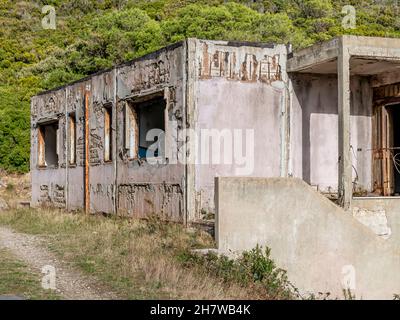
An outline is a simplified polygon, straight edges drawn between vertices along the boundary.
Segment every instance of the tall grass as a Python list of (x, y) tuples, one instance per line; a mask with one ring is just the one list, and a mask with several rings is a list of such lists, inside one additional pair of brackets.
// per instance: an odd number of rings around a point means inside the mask
[(88, 216), (81, 214), (69, 214), (62, 211), (45, 209), (40, 210), (24, 209), (16, 209), (0, 214), (0, 224), (8, 225), (18, 231), (42, 236), (46, 241), (50, 249), (63, 259), (77, 266), (86, 272), (94, 275), (123, 297), (133, 299), (151, 299), (155, 298), (174, 299), (267, 299), (272, 297), (264, 290), (255, 291), (250, 282), (239, 282), (232, 278), (222, 276), (217, 272), (210, 270), (210, 266), (199, 261), (190, 265), (181, 259), (183, 255), (189, 256), (192, 249), (209, 248), (215, 245), (209, 235), (195, 230), (185, 229), (180, 225), (164, 223), (153, 217), (147, 221), (114, 217)]

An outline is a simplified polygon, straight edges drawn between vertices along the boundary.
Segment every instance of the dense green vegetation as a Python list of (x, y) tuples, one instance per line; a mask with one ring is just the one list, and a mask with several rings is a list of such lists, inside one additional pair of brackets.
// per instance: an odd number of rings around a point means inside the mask
[[(326, 40), (343, 33), (395, 37), (400, 36), (400, 18), (396, 0), (232, 0), (45, 0), (19, 1), (15, 0), (0, 0), (0, 167), (9, 171), (27, 171), (29, 166), (29, 97), (40, 91), (58, 86), (119, 62), (139, 56), (186, 37), (292, 43), (295, 48), (307, 46), (316, 42)], [(43, 5), (54, 5), (57, 16), (57, 30), (44, 30), (41, 25), (42, 14), (41, 9)], [(344, 30), (341, 25), (344, 15), (341, 8), (345, 5), (354, 5), (357, 10), (357, 28)]]

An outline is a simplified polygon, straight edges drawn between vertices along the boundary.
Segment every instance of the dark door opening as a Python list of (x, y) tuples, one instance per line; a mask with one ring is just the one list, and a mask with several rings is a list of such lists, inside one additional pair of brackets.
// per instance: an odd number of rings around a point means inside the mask
[(390, 150), (390, 163), (392, 175), (392, 189), (393, 195), (400, 196), (400, 103), (395, 105), (390, 105), (386, 107), (389, 117), (388, 127), (387, 131), (389, 136), (388, 139), (389, 144), (388, 147)]

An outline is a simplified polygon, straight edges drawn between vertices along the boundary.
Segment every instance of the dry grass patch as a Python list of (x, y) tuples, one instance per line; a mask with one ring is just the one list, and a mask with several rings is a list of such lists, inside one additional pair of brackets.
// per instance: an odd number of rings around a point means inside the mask
[(20, 201), (29, 201), (31, 195), (30, 174), (7, 174), (0, 169), (0, 197), (6, 201), (10, 208), (16, 208), (20, 206)]
[(214, 243), (209, 235), (195, 230), (188, 230), (179, 225), (162, 223), (154, 217), (148, 221), (97, 216), (86, 216), (82, 214), (70, 214), (56, 210), (35, 210), (18, 209), (0, 213), (0, 223), (11, 227), (16, 231), (43, 236), (47, 240), (50, 249), (66, 261), (78, 266), (86, 272), (95, 276), (124, 297), (132, 299), (233, 299), (262, 298), (252, 290), (234, 281), (227, 281), (217, 275), (210, 274), (205, 266), (193, 264), (189, 266), (181, 261), (180, 257), (197, 248), (213, 247)]
[(0, 248), (0, 296), (18, 297), (23, 299), (46, 300), (60, 299), (60, 297), (52, 291), (42, 289), (41, 284), (41, 279), (42, 275), (36, 273), (29, 269), (27, 265), (15, 257), (12, 253), (5, 249)]

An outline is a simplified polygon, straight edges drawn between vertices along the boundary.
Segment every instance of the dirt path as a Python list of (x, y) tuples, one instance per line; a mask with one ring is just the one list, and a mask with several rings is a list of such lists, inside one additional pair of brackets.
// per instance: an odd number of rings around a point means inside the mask
[(23, 261), (36, 272), (39, 274), (39, 277), (44, 276), (41, 272), (42, 268), (49, 265), (55, 267), (56, 275), (56, 292), (61, 295), (64, 299), (81, 300), (89, 299), (94, 300), (118, 299), (117, 295), (104, 289), (95, 279), (84, 275), (78, 271), (72, 268), (62, 261), (58, 260), (52, 253), (47, 250), (43, 244), (43, 240), (34, 236), (18, 233), (6, 227), (0, 227), (0, 246), (8, 249), (17, 257)]

